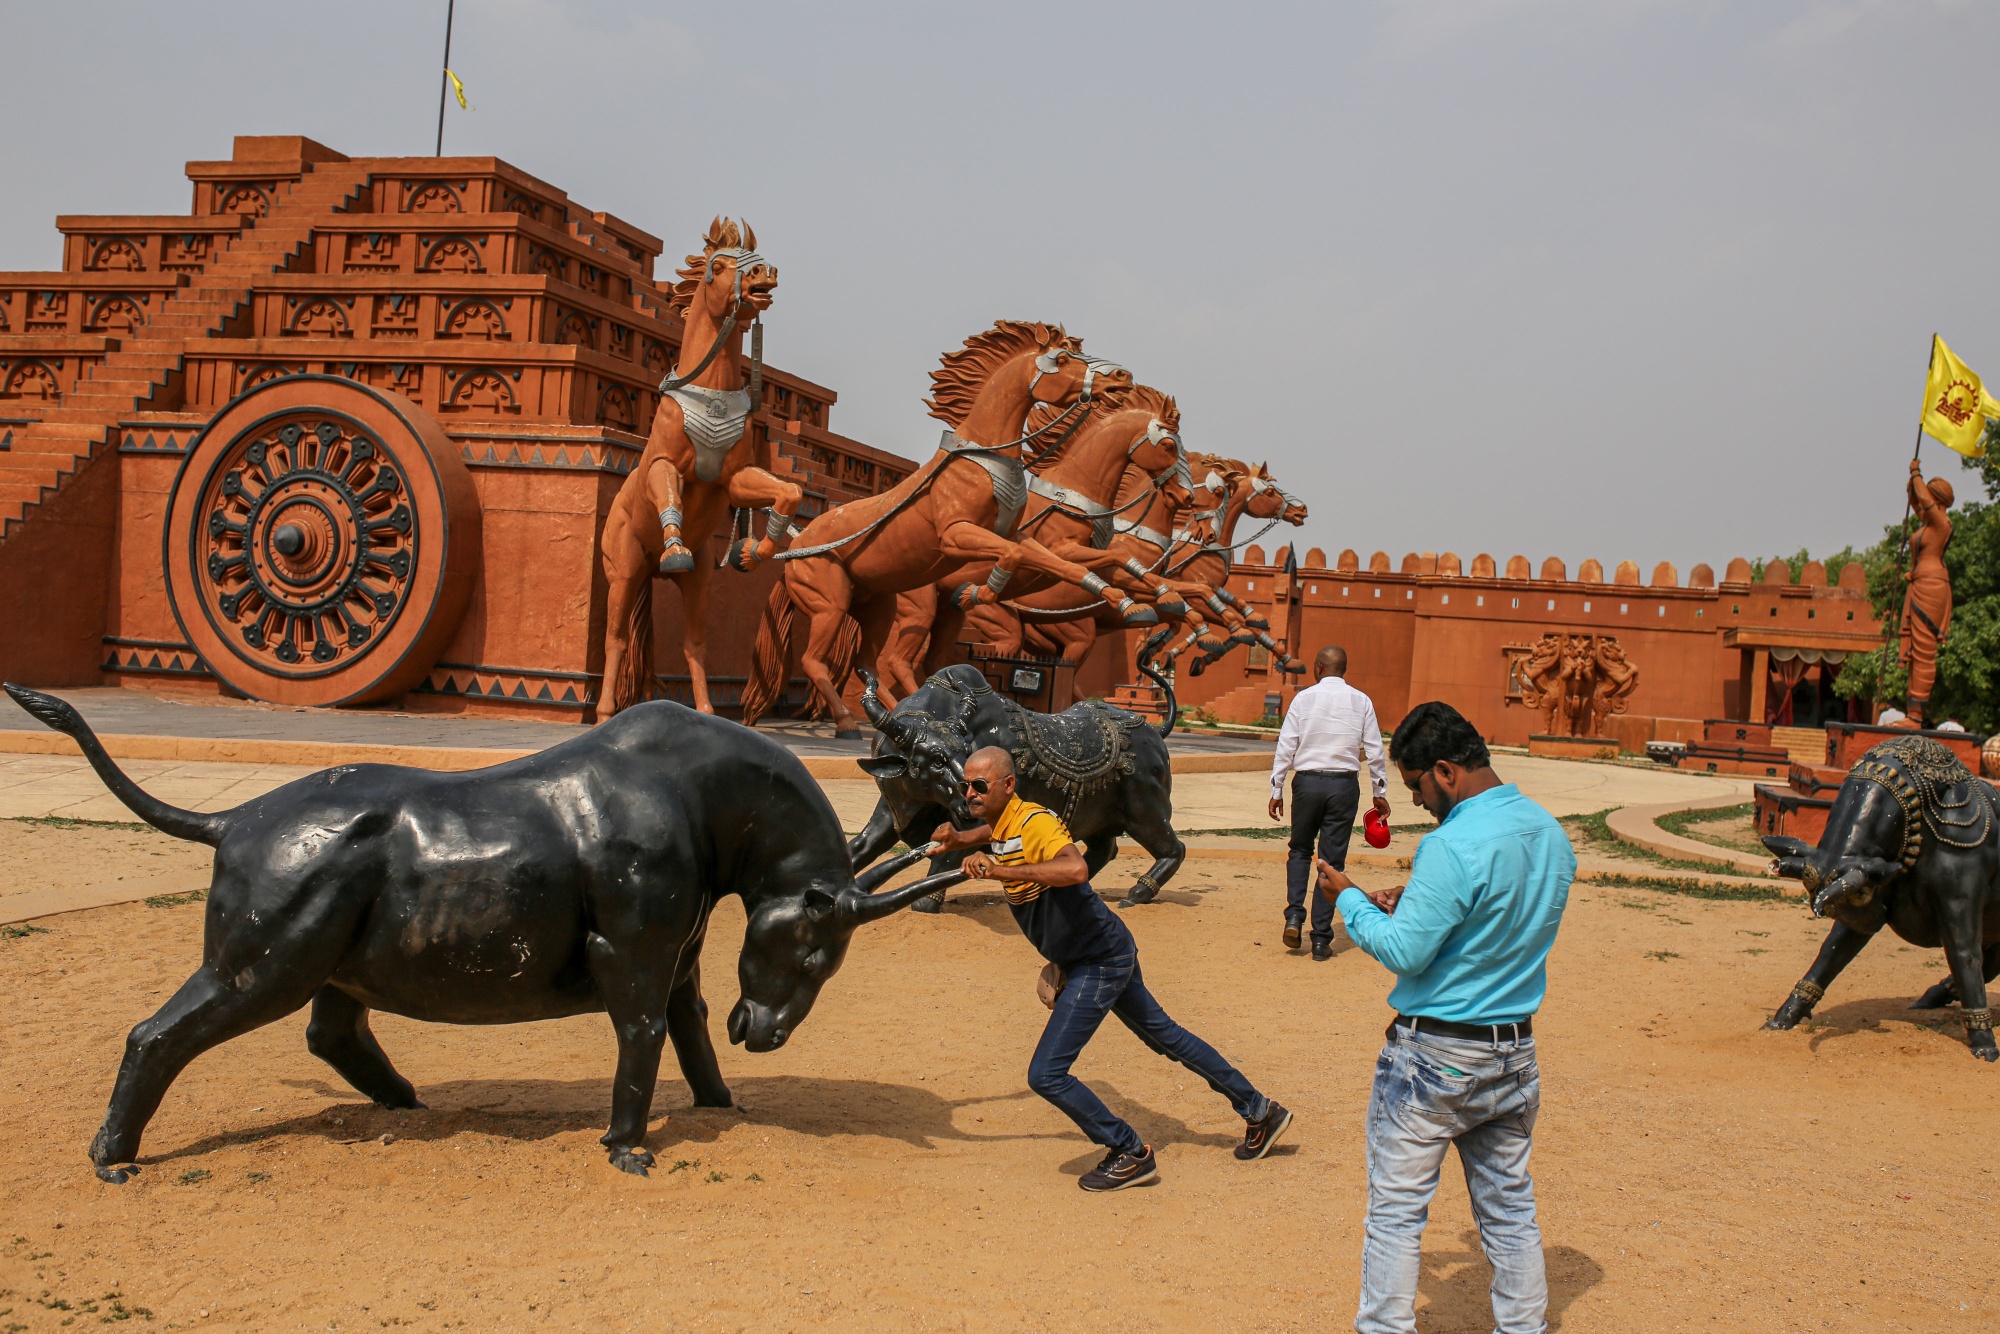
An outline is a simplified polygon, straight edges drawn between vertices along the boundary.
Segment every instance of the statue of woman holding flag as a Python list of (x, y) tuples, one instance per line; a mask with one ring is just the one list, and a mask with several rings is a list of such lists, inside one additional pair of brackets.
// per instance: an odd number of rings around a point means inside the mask
[(1935, 682), (1937, 651), (1949, 628), (1953, 593), (1943, 554), (1952, 534), (1952, 524), (1946, 512), (1955, 500), (1952, 487), (1942, 477), (1925, 481), (1918, 460), (1911, 460), (1908, 485), (1909, 499), (1921, 524), (1911, 537), (1911, 564), (1901, 621), (1899, 659), (1909, 670), (1906, 713), (1918, 727), (1925, 723), (1925, 707)]
[[(1949, 629), (1953, 595), (1944, 556), (1953, 526), (1946, 512), (1955, 500), (1952, 486), (1942, 478), (1924, 480), (1919, 459), (1913, 456), (1909, 469), (1908, 498), (1919, 524), (1911, 538), (1908, 583), (1900, 625), (1899, 661), (1908, 668), (1907, 713), (1913, 725), (1924, 725), (1926, 705), (1935, 684), (1937, 652)], [(1935, 335), (1918, 437), (1918, 449), (1925, 433), (1970, 459), (1983, 456), (1987, 418), (2000, 417), (2000, 403), (1984, 390), (1980, 378)]]

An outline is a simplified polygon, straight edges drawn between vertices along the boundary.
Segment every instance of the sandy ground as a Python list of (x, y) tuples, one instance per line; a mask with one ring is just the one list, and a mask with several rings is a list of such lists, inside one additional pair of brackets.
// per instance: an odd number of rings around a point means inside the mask
[[(307, 1329), (1344, 1328), (1354, 1308), (1364, 1190), (1360, 1117), (1386, 1011), (1386, 974), (1351, 947), (1322, 964), (1280, 948), (1278, 869), (1267, 859), (1193, 861), (1161, 903), (1129, 913), (1155, 993), (1299, 1117), (1278, 1154), (1247, 1166), (1229, 1156), (1242, 1127), (1219, 1097), (1113, 1025), (1078, 1069), (1161, 1150), (1161, 1184), (1102, 1198), (1073, 1184), (1097, 1156), (1066, 1120), (1025, 1090), (1024, 1070), (1044, 1015), (1031, 993), (1036, 961), (993, 894), (960, 894), (943, 917), (904, 915), (865, 931), (792, 1045), (760, 1057), (727, 1046), (722, 1034), (743, 916), (733, 899), (719, 906), (710, 940), (709, 991), (723, 1067), (746, 1111), (693, 1111), (669, 1058), (649, 1141), (661, 1164), (646, 1181), (613, 1172), (600, 1151), (614, 1047), (601, 1017), (481, 1030), (378, 1017), (375, 1030), (430, 1109), (397, 1114), (370, 1107), (304, 1050), (301, 1014), (211, 1051), (181, 1076), (150, 1128), (137, 1181), (118, 1188), (95, 1181), (85, 1159), (129, 1026), (159, 1004), (197, 960), (202, 908), (133, 904), (44, 919), (39, 932), (0, 939), (0, 1117), (9, 1159), (0, 1220), (0, 1328)], [(1768, 1035), (1757, 1028), (1805, 966), (1823, 931), (1794, 904), (1713, 902), (1579, 885), (1555, 956), (1541, 1030), (1545, 1101), (1535, 1159), (1558, 1327), (1576, 1331), (1993, 1329), (2000, 1321), (1993, 1222), (2000, 1188), (1985, 1134), (2000, 1100), (2000, 1071), (1970, 1059), (1956, 1031), (1916, 1022), (1902, 1006), (1942, 971), (1937, 954), (1879, 941), (1847, 971), (1812, 1031)], [(1422, 1328), (1485, 1331), (1487, 1275), (1457, 1171), (1448, 1168), (1427, 1239)], [(73, 875), (145, 874), (188, 850), (154, 834), (0, 823), (0, 890), (67, 849)]]

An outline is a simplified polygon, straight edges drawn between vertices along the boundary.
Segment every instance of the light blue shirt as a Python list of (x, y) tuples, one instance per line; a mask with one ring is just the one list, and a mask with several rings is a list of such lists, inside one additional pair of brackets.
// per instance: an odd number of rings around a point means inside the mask
[(1388, 999), (1399, 1013), (1469, 1024), (1513, 1023), (1535, 1014), (1546, 992), (1545, 959), (1555, 940), (1577, 865), (1572, 846), (1557, 820), (1510, 783), (1461, 801), (1418, 846), (1409, 881), (1393, 915), (1382, 912), (1357, 889), (1345, 889), (1336, 901), (1351, 939), (1400, 978)]

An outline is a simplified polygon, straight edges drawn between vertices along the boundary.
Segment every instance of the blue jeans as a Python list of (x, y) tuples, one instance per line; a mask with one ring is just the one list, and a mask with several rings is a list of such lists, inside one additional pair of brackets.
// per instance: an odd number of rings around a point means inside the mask
[(1539, 1077), (1533, 1038), (1502, 1044), (1411, 1034), (1398, 1026), (1379, 1055), (1367, 1115), (1369, 1195), (1356, 1330), (1364, 1334), (1413, 1334), (1420, 1267), (1420, 1240), (1448, 1146), (1457, 1145), (1483, 1247), (1493, 1269), (1491, 1295), (1497, 1334), (1544, 1334), (1548, 1289), (1529, 1167), (1532, 1131), (1539, 1109)]
[(1145, 1045), (1198, 1073), (1249, 1122), (1264, 1117), (1268, 1101), (1234, 1067), (1204, 1041), (1175, 1023), (1145, 988), (1136, 954), (1105, 963), (1084, 965), (1070, 971), (1032, 1059), (1027, 1080), (1032, 1090), (1068, 1115), (1090, 1140), (1112, 1151), (1141, 1153), (1144, 1143), (1131, 1125), (1111, 1112), (1088, 1086), (1069, 1073), (1075, 1060), (1109, 1014), (1115, 1014)]

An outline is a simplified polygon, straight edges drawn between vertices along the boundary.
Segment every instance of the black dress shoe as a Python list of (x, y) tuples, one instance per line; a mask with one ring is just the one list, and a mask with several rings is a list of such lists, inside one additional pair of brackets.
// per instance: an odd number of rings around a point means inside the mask
[(1315, 941), (1312, 946), (1312, 956), (1315, 961), (1325, 961), (1331, 958), (1332, 953), (1330, 943), (1325, 941)]
[(1302, 924), (1288, 922), (1284, 928), (1282, 937), (1285, 947), (1289, 949), (1296, 949), (1300, 947), (1302, 934)]

